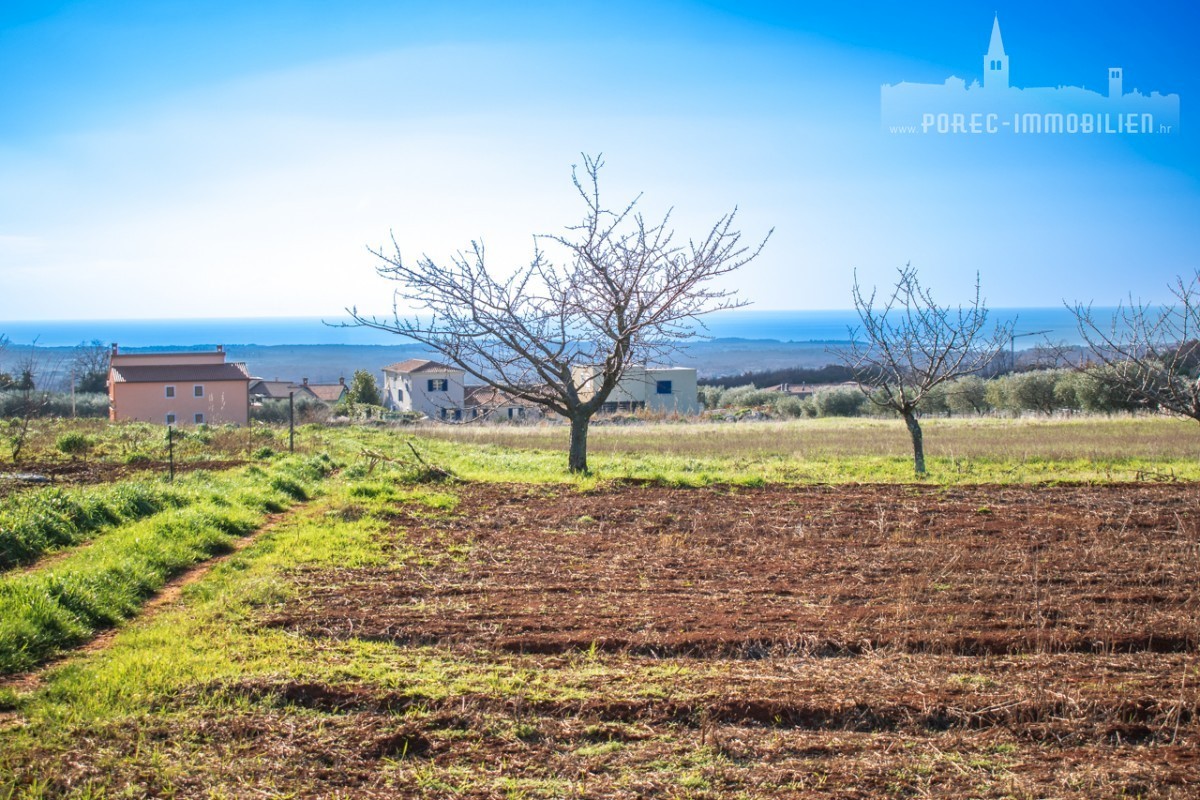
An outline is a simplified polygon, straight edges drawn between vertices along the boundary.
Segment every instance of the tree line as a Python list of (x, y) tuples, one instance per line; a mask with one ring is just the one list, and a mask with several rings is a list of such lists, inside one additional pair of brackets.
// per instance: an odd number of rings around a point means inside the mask
[[(992, 414), (1037, 414), (1076, 413), (1109, 414), (1160, 410), (1155, 404), (1143, 402), (1121, 390), (1095, 372), (1069, 368), (1033, 370), (990, 378), (967, 375), (930, 389), (917, 405), (918, 415), (947, 417)], [(857, 388), (829, 386), (804, 399), (747, 384), (727, 387), (708, 385), (700, 389), (700, 401), (707, 410), (763, 409), (774, 416), (788, 418), (895, 416), (895, 412), (873, 403), (867, 394)]]

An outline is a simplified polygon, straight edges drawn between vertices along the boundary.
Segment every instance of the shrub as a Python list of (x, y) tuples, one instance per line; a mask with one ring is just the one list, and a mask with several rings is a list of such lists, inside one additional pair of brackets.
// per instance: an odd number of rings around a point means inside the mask
[(946, 402), (949, 410), (954, 413), (963, 414), (976, 414), (983, 413), (992, 409), (992, 405), (988, 402), (987, 393), (988, 382), (975, 375), (961, 377), (946, 386)]
[(89, 436), (77, 430), (60, 435), (56, 442), (56, 448), (61, 452), (73, 458), (85, 455), (94, 448), (94, 440)]
[(1016, 375), (1010, 377), (1010, 401), (1018, 411), (1028, 410), (1048, 414), (1052, 413), (1056, 408), (1055, 389), (1055, 375), (1049, 371), (1038, 370)]
[(700, 386), (698, 389), (698, 400), (702, 408), (711, 410), (720, 407), (722, 398), (726, 391), (725, 386)]
[(928, 389), (918, 406), (918, 413), (923, 414), (946, 414), (950, 413), (948, 388), (946, 384), (940, 384)]
[(781, 416), (795, 418), (816, 416), (816, 410), (811, 400), (798, 398), (793, 396), (782, 395), (775, 403), (776, 410)]
[(730, 408), (747, 407), (756, 407), (768, 405), (774, 405), (780, 396), (778, 392), (762, 390), (758, 389), (752, 385), (747, 385), (733, 388), (725, 391), (721, 397), (721, 406)]
[(860, 390), (848, 388), (836, 388), (820, 392), (815, 397), (815, 404), (818, 414), (823, 417), (857, 417), (863, 413), (863, 407), (867, 400)]

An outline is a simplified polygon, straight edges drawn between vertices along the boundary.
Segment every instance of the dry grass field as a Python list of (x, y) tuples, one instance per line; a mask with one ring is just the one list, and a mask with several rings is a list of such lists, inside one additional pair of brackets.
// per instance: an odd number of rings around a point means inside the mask
[[(994, 418), (924, 419), (926, 453), (933, 457), (1022, 461), (1103, 460), (1133, 458), (1155, 460), (1200, 459), (1200, 425), (1193, 421), (1162, 417), (1098, 417), (1079, 416), (1058, 418)], [(674, 423), (604, 424), (600, 424), (592, 426), (588, 442), (592, 453), (634, 454), (651, 453), (696, 457), (784, 456), (802, 458), (911, 457), (911, 444), (900, 420), (874, 419), (826, 419), (729, 423)], [(565, 450), (569, 436), (565, 425), (547, 424), (523, 426), (495, 425), (428, 425), (419, 431), (423, 437), (473, 444), (489, 444), (507, 448)]]

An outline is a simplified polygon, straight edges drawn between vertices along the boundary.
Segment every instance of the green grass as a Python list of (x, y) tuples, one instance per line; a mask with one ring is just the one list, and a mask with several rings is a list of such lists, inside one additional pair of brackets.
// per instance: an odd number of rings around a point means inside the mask
[(312, 492), (310, 484), (329, 470), (327, 461), (294, 459), (274, 465), (270, 470), (254, 467), (223, 475), (195, 475), (188, 489), (191, 503), (113, 530), (47, 566), (0, 578), (0, 674), (25, 670), (115, 624), (135, 616), (142, 603), (178, 571), (230, 548), (234, 539), (258, 527), (269, 511), (280, 510)]
[[(348, 567), (405, 568), (407, 552), (381, 535), (388, 527), (382, 516), (393, 511), (397, 501), (428, 515), (452, 514), (457, 499), (451, 492), (427, 487), (377, 489), (381, 481), (374, 478), (345, 484), (327, 483), (320, 501), (291, 512), (285, 521), (260, 535), (253, 544), (215, 567), (203, 581), (185, 588), (182, 603), (146, 621), (129, 623), (105, 650), (84, 654), (49, 670), (42, 689), (30, 694), (0, 695), (0, 704), (18, 708), (32, 723), (27, 730), (0, 732), (11, 747), (40, 745), (67, 727), (116, 721), (152, 708), (169, 715), (184, 702), (192, 714), (202, 708), (220, 710), (255, 702), (272, 708), (281, 702), (270, 695), (254, 700), (221, 689), (262, 680), (277, 684), (292, 680), (327, 682), (333, 685), (366, 685), (432, 701), (463, 695), (518, 697), (530, 701), (583, 699), (596, 678), (629, 682), (629, 692), (646, 696), (664, 695), (681, 676), (678, 664), (646, 665), (632, 678), (620, 663), (601, 661), (583, 651), (569, 661), (564, 673), (547, 674), (517, 660), (482, 665), (468, 654), (457, 655), (432, 647), (406, 648), (387, 642), (353, 639), (316, 641), (260, 625), (262, 616), (293, 601), (293, 590), (286, 577), (291, 571)], [(0, 797), (4, 797), (4, 766), (0, 759)]]
[(155, 480), (134, 481), (84, 489), (67, 489), (52, 488), (15, 494), (0, 507), (0, 571), (30, 563), (48, 552), (79, 543), (105, 528), (142, 519), (168, 508), (176, 508), (190, 503), (189, 480), (185, 479), (174, 485)]

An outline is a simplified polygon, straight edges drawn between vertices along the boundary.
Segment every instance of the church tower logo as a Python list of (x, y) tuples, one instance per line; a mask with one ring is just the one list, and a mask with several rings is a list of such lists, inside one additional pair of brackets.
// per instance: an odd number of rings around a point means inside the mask
[(1179, 96), (1175, 94), (1124, 92), (1124, 69), (1119, 66), (1107, 68), (1107, 94), (1073, 86), (1019, 88), (1011, 85), (1009, 56), (1005, 51), (998, 15), (994, 18), (987, 50), (982, 59), (982, 83), (977, 79), (969, 83), (953, 75), (940, 84), (897, 83), (881, 86), (881, 119), (885, 133), (913, 135), (1046, 135), (1171, 135), (1179, 133)]

